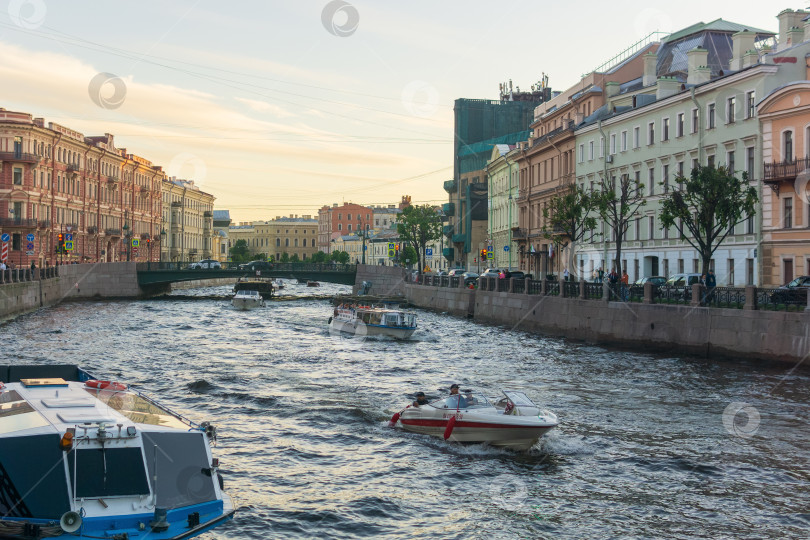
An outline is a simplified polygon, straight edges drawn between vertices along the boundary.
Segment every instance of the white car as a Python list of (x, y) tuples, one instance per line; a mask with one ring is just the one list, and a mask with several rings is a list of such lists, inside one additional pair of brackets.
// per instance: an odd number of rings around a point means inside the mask
[(208, 260), (203, 260), (195, 262), (190, 264), (188, 268), (191, 269), (221, 269), (221, 263), (215, 260), (207, 259)]

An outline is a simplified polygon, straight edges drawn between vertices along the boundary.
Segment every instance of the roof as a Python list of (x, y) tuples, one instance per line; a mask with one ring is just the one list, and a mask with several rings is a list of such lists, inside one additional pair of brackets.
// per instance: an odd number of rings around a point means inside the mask
[(230, 220), (229, 210), (213, 210), (213, 219), (218, 220)]
[(284, 217), (268, 221), (267, 224), (278, 223), (295, 223), (314, 224), (318, 224), (318, 219), (295, 218)]
[(668, 43), (691, 35), (706, 31), (728, 32), (735, 33), (741, 31), (749, 31), (761, 34), (775, 35), (775, 33), (770, 31), (739, 24), (719, 18), (709, 23), (700, 22), (692, 25), (670, 35), (662, 41)]

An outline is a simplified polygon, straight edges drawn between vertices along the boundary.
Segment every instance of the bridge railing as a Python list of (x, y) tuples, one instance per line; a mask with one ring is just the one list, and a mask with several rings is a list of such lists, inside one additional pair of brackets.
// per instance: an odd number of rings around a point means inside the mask
[(220, 262), (212, 268), (203, 262), (204, 267), (200, 268), (200, 262), (194, 261), (171, 262), (164, 261), (160, 262), (151, 262), (139, 263), (135, 266), (138, 272), (149, 271), (166, 271), (195, 270), (203, 272), (208, 271), (238, 271), (253, 274), (255, 270), (268, 271), (276, 275), (286, 273), (293, 274), (297, 272), (336, 272), (345, 273), (356, 272), (358, 266), (354, 264), (322, 263), (272, 263), (267, 267), (253, 269), (245, 266), (246, 263)]

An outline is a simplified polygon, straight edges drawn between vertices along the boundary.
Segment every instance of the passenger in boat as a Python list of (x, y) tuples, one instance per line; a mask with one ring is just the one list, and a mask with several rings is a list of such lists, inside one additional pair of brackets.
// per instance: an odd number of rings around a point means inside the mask
[(416, 397), (417, 399), (413, 402), (413, 406), (418, 407), (423, 405), (427, 405), (429, 403), (425, 395), (425, 393), (420, 391), (416, 393)]
[(450, 397), (446, 401), (446, 403), (449, 408), (467, 408), (467, 399), (463, 396), (459, 394), (459, 384), (452, 384), (450, 388)]

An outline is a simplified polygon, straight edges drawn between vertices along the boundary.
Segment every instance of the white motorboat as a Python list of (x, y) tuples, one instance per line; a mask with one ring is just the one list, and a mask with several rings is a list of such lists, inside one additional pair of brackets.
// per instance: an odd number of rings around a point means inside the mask
[(236, 308), (242, 310), (247, 310), (259, 307), (265, 307), (265, 302), (258, 290), (239, 290), (232, 298), (232, 305)]
[(407, 339), (414, 333), (417, 327), (415, 314), (395, 309), (365, 305), (342, 304), (334, 309), (333, 315), (328, 321), (330, 332), (341, 333), (349, 333), (357, 335), (384, 335), (399, 339)]
[(504, 391), (504, 397), (494, 404), (481, 394), (475, 394), (470, 390), (465, 390), (459, 394), (453, 395), (419, 406), (410, 405), (392, 417), (390, 425), (400, 424), (407, 431), (441, 437), (446, 440), (467, 443), (487, 443), (494, 446), (505, 447), (517, 450), (526, 450), (532, 447), (544, 434), (559, 424), (555, 413), (539, 408), (525, 393), (516, 391)]
[(197, 424), (121, 383), (94, 379), (76, 366), (66, 365), (0, 366), (0, 538), (85, 538), (120, 539), (127, 538), (174, 539), (194, 537), (231, 519), (235, 511), (231, 498), (224, 493), (218, 458), (212, 458), (211, 445), (216, 439), (216, 429), (208, 423)]

